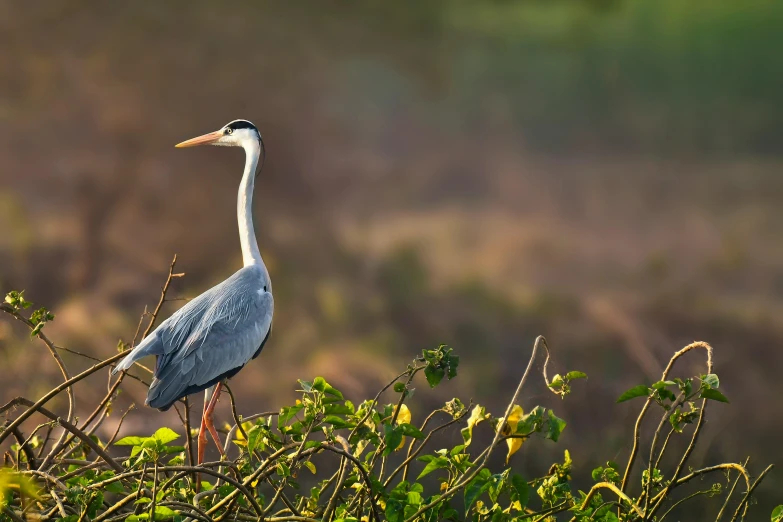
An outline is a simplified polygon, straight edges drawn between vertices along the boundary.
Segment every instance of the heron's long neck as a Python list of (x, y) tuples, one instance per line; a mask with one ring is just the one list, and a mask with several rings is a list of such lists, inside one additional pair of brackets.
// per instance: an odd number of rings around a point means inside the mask
[(259, 143), (254, 141), (245, 145), (246, 159), (243, 177), (239, 187), (237, 209), (238, 225), (244, 266), (259, 265), (265, 268), (258, 246), (254, 230), (252, 210), (253, 193), (255, 176), (261, 152)]

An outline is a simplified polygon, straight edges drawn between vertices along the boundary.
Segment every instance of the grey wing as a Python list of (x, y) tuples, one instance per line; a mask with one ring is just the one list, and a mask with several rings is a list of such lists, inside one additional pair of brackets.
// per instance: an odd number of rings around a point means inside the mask
[(148, 345), (138, 357), (153, 354), (158, 355), (154, 378), (147, 397), (147, 405), (165, 410), (181, 397), (206, 389), (222, 379), (231, 377), (259, 352), (270, 332), (274, 305), (267, 281), (251, 267), (246, 267), (225, 281), (190, 302), (158, 327), (150, 337)]

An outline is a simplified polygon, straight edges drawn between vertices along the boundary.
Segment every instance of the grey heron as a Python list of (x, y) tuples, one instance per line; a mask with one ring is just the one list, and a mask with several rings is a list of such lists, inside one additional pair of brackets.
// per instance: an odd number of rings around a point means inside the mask
[[(157, 357), (153, 378), (146, 400), (146, 405), (164, 411), (185, 396), (206, 390), (198, 444), (198, 463), (202, 464), (206, 445), (206, 428), (211, 435), (220, 452), (224, 453), (213, 423), (213, 414), (223, 381), (232, 377), (260, 353), (270, 334), (273, 314), (273, 300), (270, 276), (260, 254), (254, 231), (252, 212), (252, 202), (255, 176), (262, 166), (265, 153), (262, 139), (256, 127), (248, 121), (239, 119), (231, 122), (216, 131), (179, 143), (176, 147), (207, 145), (242, 147), (246, 155), (243, 177), (239, 187), (237, 209), (239, 234), (244, 266), (227, 279), (193, 299), (164, 321), (124, 358), (112, 372), (127, 370), (142, 357), (153, 355)], [(208, 390), (214, 386), (210, 399)]]

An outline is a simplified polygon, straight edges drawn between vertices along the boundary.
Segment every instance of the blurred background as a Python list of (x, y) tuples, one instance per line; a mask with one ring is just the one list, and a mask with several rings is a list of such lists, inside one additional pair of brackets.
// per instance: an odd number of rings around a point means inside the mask
[[(515, 457), (514, 466), (530, 476), (541, 473), (569, 447), (575, 462), (577, 486), (585, 485), (593, 466), (628, 457), (633, 422), (641, 403), (613, 404), (622, 391), (641, 382), (655, 382), (672, 353), (694, 339), (712, 342), (722, 390), (733, 403), (714, 405), (691, 466), (749, 458), (757, 471), (779, 459), (783, 408), (783, 209), (783, 147), (783, 3), (772, 0), (466, 0), (418, 2), (125, 2), (0, 0), (0, 290), (25, 289), (27, 298), (57, 314), (45, 331), (59, 344), (102, 357), (115, 353), (118, 338), (130, 341), (145, 305), (154, 306), (174, 253), (186, 277), (174, 281), (170, 298), (191, 298), (242, 266), (234, 207), (243, 161), (241, 150), (207, 148), (175, 151), (173, 144), (242, 117), (254, 121), (264, 136), (269, 158), (256, 186), (257, 235), (275, 285), (275, 330), (263, 354), (232, 381), (243, 414), (276, 409), (295, 398), (296, 379), (321, 375), (356, 401), (375, 391), (424, 348), (449, 343), (462, 358), (459, 378), (431, 392), (421, 387), (412, 407), (414, 422), (422, 422), (423, 410), (453, 396), (486, 404), (499, 415), (525, 366), (534, 338), (543, 333), (554, 351), (549, 375), (579, 368), (590, 375), (564, 403), (553, 398), (537, 375), (524, 391), (523, 406), (551, 405), (569, 424), (560, 444), (532, 441)], [(37, 397), (62, 378), (42, 346), (5, 318), (0, 323), (1, 403), (17, 395)], [(127, 418), (127, 434), (176, 424), (176, 415), (140, 407)], [(758, 515), (767, 517), (783, 483), (778, 470), (760, 487)], [(143, 404), (145, 388), (127, 379), (115, 410)], [(84, 417), (106, 385), (102, 377), (76, 394)], [(684, 376), (704, 371), (701, 355), (684, 358), (676, 374)], [(71, 368), (85, 368), (90, 362), (65, 353)], [(166, 316), (183, 303), (175, 299), (163, 309)], [(217, 418), (231, 416), (222, 404)]]

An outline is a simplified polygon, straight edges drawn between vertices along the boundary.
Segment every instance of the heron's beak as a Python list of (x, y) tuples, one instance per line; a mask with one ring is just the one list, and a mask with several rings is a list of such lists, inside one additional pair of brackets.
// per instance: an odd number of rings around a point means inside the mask
[(210, 144), (214, 143), (220, 139), (224, 134), (220, 131), (217, 131), (209, 133), (178, 143), (175, 147), (178, 148), (191, 147), (196, 146)]

